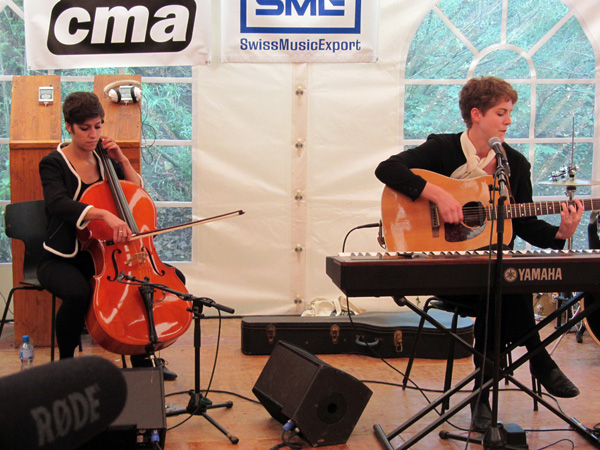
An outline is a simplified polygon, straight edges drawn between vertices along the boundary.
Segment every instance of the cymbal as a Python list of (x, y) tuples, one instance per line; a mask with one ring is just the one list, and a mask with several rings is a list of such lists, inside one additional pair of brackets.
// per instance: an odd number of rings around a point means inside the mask
[(583, 186), (587, 186), (600, 185), (600, 181), (592, 180), (587, 180), (572, 178), (560, 180), (555, 180), (541, 181), (537, 183), (541, 185), (558, 186), (576, 186), (574, 187)]

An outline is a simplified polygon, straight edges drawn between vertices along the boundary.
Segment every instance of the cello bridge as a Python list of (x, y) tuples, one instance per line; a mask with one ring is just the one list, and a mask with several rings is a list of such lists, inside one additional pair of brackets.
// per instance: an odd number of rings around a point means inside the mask
[(147, 254), (143, 252), (140, 252), (135, 254), (124, 262), (127, 265), (132, 266), (135, 264), (140, 265), (145, 263), (147, 259)]

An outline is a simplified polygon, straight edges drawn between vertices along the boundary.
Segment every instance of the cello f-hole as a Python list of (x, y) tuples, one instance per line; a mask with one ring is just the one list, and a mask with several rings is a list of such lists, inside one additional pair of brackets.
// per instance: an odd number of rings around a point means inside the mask
[(116, 254), (120, 254), (122, 250), (118, 249), (116, 249), (112, 252), (111, 256), (114, 272), (114, 277), (107, 276), (107, 280), (110, 281), (116, 281), (117, 278), (120, 272), (119, 271), (117, 262), (116, 258)]
[(159, 270), (155, 264), (154, 260), (151, 253), (150, 252), (146, 247), (141, 248), (146, 252), (151, 263), (154, 271), (156, 273), (160, 276), (164, 276), (165, 275), (165, 271), (163, 270)]

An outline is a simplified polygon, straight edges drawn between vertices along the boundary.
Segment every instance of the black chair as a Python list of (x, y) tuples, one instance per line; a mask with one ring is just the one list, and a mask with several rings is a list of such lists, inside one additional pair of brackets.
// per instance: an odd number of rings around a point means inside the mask
[[(476, 313), (472, 305), (464, 304), (454, 300), (444, 299), (436, 296), (432, 296), (426, 301), (422, 309), (426, 314), (431, 308), (453, 313), (450, 330), (453, 334), (457, 334), (458, 322), (459, 317), (475, 317)], [(450, 339), (448, 343), (449, 347), (446, 368), (443, 391), (446, 392), (451, 389), (455, 349), (455, 339)], [(425, 317), (421, 317), (415, 338), (415, 342), (406, 368), (402, 386), (406, 388), (419, 343), (420, 337), (424, 327)], [(532, 384), (534, 392), (541, 394), (541, 386), (537, 380), (532, 376)], [(442, 413), (449, 409), (449, 397), (442, 402), (441, 409)], [(508, 366), (512, 365), (512, 358), (509, 352), (506, 357)], [(538, 411), (538, 404), (535, 398), (533, 410)], [(504, 381), (508, 384), (508, 380)]]
[[(457, 331), (458, 321), (459, 317), (473, 317), (475, 314), (472, 306), (442, 299), (434, 296), (429, 298), (424, 304), (423, 310), (426, 314), (431, 308), (453, 313), (450, 330), (455, 335)], [(425, 321), (425, 317), (421, 317), (415, 338), (415, 342), (406, 368), (403, 380), (403, 389), (406, 388), (415, 358)], [(455, 342), (451, 338), (448, 343), (449, 344), (444, 385), (444, 393), (451, 388), (455, 348)], [(442, 403), (442, 413), (449, 408), (449, 398)]]
[[(37, 201), (28, 201), (8, 204), (5, 209), (5, 234), (12, 239), (18, 239), (24, 242), (25, 246), (23, 269), (23, 279), (20, 284), (11, 288), (0, 324), (0, 339), (13, 296), (17, 290), (29, 290), (44, 291), (37, 277), (37, 267), (43, 252), (43, 243), (47, 221), (45, 213), (45, 203), (42, 199)], [(51, 361), (54, 361), (56, 296), (52, 295), (51, 316)]]

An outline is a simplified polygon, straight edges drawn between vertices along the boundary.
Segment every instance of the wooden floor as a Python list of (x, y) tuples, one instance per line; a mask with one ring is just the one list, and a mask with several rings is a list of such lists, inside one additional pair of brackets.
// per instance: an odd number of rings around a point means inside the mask
[[(208, 397), (215, 403), (231, 400), (235, 403), (231, 409), (217, 409), (209, 411), (210, 416), (240, 439), (236, 447), (203, 417), (195, 416), (180, 426), (170, 429), (184, 420), (184, 416), (169, 417), (165, 450), (218, 450), (222, 449), (267, 450), (281, 442), (281, 425), (270, 417), (263, 405), (232, 395), (237, 394), (254, 400), (251, 390), (269, 357), (244, 355), (240, 349), (240, 319), (230, 318), (223, 320), (218, 359), (212, 389), (227, 391), (232, 394), (211, 393)], [(404, 390), (392, 384), (401, 382), (401, 375), (385, 363), (372, 357), (351, 355), (319, 355), (325, 362), (364, 381), (374, 393), (346, 444), (326, 447), (331, 449), (370, 450), (382, 448), (374, 435), (373, 424), (380, 424), (387, 434), (426, 405), (425, 397), (416, 390)], [(581, 390), (581, 395), (574, 399), (560, 399), (560, 406), (566, 415), (577, 419), (590, 428), (600, 422), (600, 346), (586, 333), (583, 343), (577, 343), (574, 334), (567, 334), (554, 352), (554, 357), (564, 371)], [(570, 430), (565, 422), (543, 407), (533, 412), (531, 399), (524, 393), (506, 391), (500, 395), (499, 419), (506, 423), (516, 423), (527, 431), (527, 441), (530, 449), (539, 449), (560, 440), (569, 440), (578, 449), (596, 448), (578, 433)], [(187, 405), (188, 395), (168, 396), (168, 394), (194, 389), (194, 356), (192, 327), (184, 336), (160, 355), (179, 376), (175, 382), (165, 382), (166, 404)], [(456, 427), (464, 429), (469, 426), (470, 414), (467, 408), (454, 416), (450, 422), (431, 432), (416, 444), (412, 449), (465, 449), (465, 442), (441, 440), (439, 430), (459, 431)], [(212, 369), (217, 341), (218, 319), (204, 319), (202, 323), (201, 388), (206, 388)], [(443, 361), (418, 359), (411, 378), (422, 388), (440, 389), (445, 366)], [(18, 371), (19, 359), (13, 344), (13, 326), (8, 324), (0, 342), (0, 377)], [(414, 434), (424, 429), (435, 417), (431, 414), (392, 441), (395, 449)], [(120, 365), (120, 357), (106, 352), (84, 337), (82, 355), (100, 355)], [(457, 380), (467, 375), (472, 369), (471, 358), (457, 360), (455, 372)], [(49, 362), (49, 348), (36, 348), (35, 364), (39, 365)], [(407, 358), (387, 360), (398, 372), (406, 368)], [(515, 373), (518, 379), (529, 385), (529, 375), (526, 366)], [(559, 449), (574, 448), (567, 442), (562, 442), (550, 448)], [(293, 376), (282, 377), (282, 383), (293, 382)], [(468, 448), (483, 448), (470, 443)], [(435, 398), (436, 394), (428, 393), (429, 398)], [(371, 383), (366, 380), (390, 384)]]

